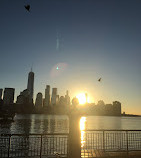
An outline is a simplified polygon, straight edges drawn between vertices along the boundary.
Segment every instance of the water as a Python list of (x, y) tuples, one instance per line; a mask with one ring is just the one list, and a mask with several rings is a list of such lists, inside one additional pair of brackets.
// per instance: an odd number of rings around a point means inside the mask
[[(11, 134), (15, 133), (17, 134), (24, 133), (28, 134), (29, 133), (68, 133), (69, 131), (69, 121), (67, 116), (63, 115), (45, 115), (41, 114), (23, 115), (19, 115), (19, 114), (15, 116), (14, 121), (15, 122), (7, 123), (1, 123), (0, 126), (0, 134), (3, 133), (11, 133)], [(114, 129), (112, 130), (121, 129), (135, 130), (137, 129), (141, 130), (141, 117), (123, 117), (103, 116), (88, 116), (84, 119), (82, 120), (80, 126), (83, 127), (83, 131), (85, 129)]]
[[(81, 137), (81, 148), (83, 152), (88, 149), (94, 150), (98, 149), (110, 151), (127, 151), (127, 143), (128, 141), (128, 150), (141, 150), (141, 131), (129, 131), (128, 133), (124, 131), (120, 132), (114, 131), (105, 131), (103, 136), (103, 131), (85, 131), (85, 129), (90, 129), (97, 130), (101, 129), (124, 130), (141, 130), (141, 117), (124, 117), (102, 116), (89, 116), (85, 117), (82, 117), (80, 121)], [(27, 136), (28, 135), (23, 136), (1, 137), (0, 144), (0, 157), (8, 157), (8, 151), (9, 151), (10, 157), (27, 156), (40, 156), (41, 143), (42, 141), (42, 155), (53, 155), (57, 152), (61, 155), (67, 155), (68, 143), (68, 136), (62, 135), (57, 134), (57, 136), (53, 135), (49, 136), (43, 136), (41, 142), (41, 136), (31, 136), (33, 135)], [(43, 134), (52, 133), (69, 133), (69, 121), (68, 116), (62, 115), (45, 115), (41, 114), (23, 115), (17, 114), (14, 119), (14, 122), (8, 123), (0, 123), (0, 134), (27, 134), (31, 133), (38, 134), (45, 133)], [(9, 137), (10, 139), (10, 152), (8, 149), (9, 145)]]

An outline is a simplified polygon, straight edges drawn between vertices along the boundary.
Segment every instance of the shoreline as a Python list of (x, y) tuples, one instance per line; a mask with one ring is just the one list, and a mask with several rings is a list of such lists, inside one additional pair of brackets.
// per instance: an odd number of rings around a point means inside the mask
[[(81, 116), (104, 116), (117, 117), (141, 117), (141, 115), (128, 114), (114, 115), (95, 115), (89, 114), (85, 114)], [(18, 114), (24, 115), (29, 114), (29, 115), (32, 114), (36, 114), (39, 115), (37, 114), (43, 115), (41, 114), (46, 115), (69, 115), (67, 114), (61, 114), (57, 113), (59, 114), (55, 113), (15, 113)]]

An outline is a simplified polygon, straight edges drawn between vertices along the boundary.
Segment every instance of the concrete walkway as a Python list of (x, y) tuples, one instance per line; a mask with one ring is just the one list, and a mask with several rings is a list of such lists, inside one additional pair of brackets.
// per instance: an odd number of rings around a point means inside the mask
[(82, 158), (110, 158), (108, 157), (115, 158), (141, 158), (141, 151), (131, 151), (127, 153), (128, 152), (105, 152), (102, 150), (93, 150), (95, 151), (88, 150), (86, 151), (82, 150), (81, 155)]

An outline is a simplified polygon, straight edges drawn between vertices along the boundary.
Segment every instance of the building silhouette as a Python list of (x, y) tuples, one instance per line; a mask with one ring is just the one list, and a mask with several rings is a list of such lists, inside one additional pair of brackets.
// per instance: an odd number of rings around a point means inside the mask
[(33, 103), (33, 99), (34, 87), (34, 73), (32, 72), (32, 68), (30, 73), (29, 71), (28, 77), (28, 81), (27, 88), (29, 92), (29, 100), (30, 98), (29, 102), (32, 103)]
[(39, 92), (36, 97), (35, 106), (35, 107), (40, 108), (42, 108), (43, 104), (43, 97), (42, 93)]
[(67, 89), (65, 97), (66, 105), (70, 105), (70, 99), (68, 90)]
[(17, 100), (16, 103), (19, 104), (28, 104), (30, 99), (29, 92), (29, 91), (30, 90), (27, 89), (23, 90), (22, 93), (21, 91), (19, 96), (17, 96)]
[(60, 99), (59, 96), (60, 95), (57, 95), (56, 100), (56, 104), (58, 104)]
[(7, 105), (15, 103), (14, 102), (14, 97), (15, 89), (13, 88), (5, 88), (4, 92), (3, 101), (4, 105)]
[(50, 105), (50, 87), (51, 86), (47, 85), (45, 91), (45, 95), (44, 106), (46, 107)]
[(121, 103), (117, 101), (114, 101), (113, 104), (113, 111), (115, 115), (121, 115)]
[(63, 107), (66, 103), (66, 100), (64, 96), (61, 96), (59, 100), (59, 105), (63, 105)]
[(52, 88), (52, 92), (51, 103), (52, 105), (56, 105), (57, 103), (57, 88)]
[(0, 99), (2, 99), (2, 97), (3, 89), (0, 89)]

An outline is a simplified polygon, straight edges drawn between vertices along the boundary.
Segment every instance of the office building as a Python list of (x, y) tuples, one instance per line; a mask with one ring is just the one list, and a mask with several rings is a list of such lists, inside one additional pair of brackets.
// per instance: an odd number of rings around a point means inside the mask
[(58, 94), (56, 97), (56, 104), (58, 104), (60, 99)]
[(66, 98), (63, 96), (61, 96), (59, 100), (59, 105), (64, 105), (62, 106), (66, 105)]
[(7, 105), (15, 103), (14, 102), (14, 97), (15, 89), (13, 88), (5, 88), (4, 93), (3, 99), (4, 105)]
[(121, 103), (117, 101), (114, 101), (113, 104), (113, 108), (114, 114), (119, 116), (120, 114), (121, 116)]
[(45, 107), (50, 105), (50, 87), (51, 86), (47, 85), (45, 91), (45, 101), (44, 105)]
[(34, 72), (33, 74), (32, 69), (30, 73), (29, 71), (28, 77), (28, 81), (27, 88), (29, 92), (30, 103), (33, 103), (33, 99), (34, 89)]
[(70, 105), (70, 99), (68, 90), (67, 89), (65, 97), (66, 103), (66, 105)]
[(2, 98), (3, 89), (0, 89), (0, 101)]
[(43, 105), (43, 98), (42, 93), (39, 92), (36, 97), (35, 106), (36, 107), (41, 108)]
[(57, 88), (52, 88), (52, 94), (51, 103), (52, 105), (56, 105), (57, 101)]
[(16, 103), (19, 104), (27, 104), (31, 101), (29, 101), (30, 97), (29, 99), (29, 93), (28, 89), (23, 90), (22, 93), (21, 91), (19, 96), (17, 96), (17, 100)]

